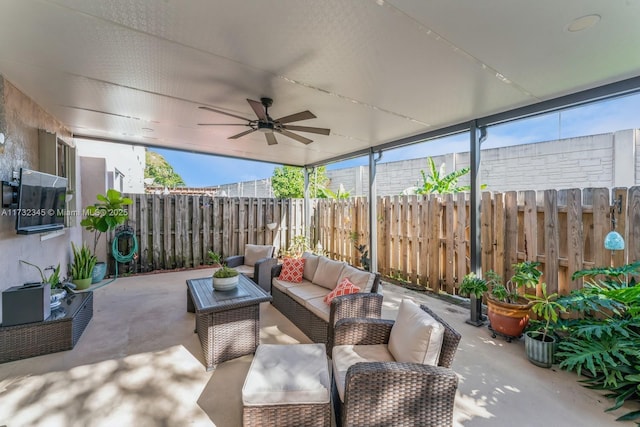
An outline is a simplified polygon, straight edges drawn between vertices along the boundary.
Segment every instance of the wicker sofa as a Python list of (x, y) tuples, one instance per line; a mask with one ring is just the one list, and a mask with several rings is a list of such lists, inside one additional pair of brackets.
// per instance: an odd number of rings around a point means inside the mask
[[(282, 267), (282, 263), (272, 268), (272, 281), (271, 292), (273, 299), (272, 304), (308, 336), (313, 342), (326, 344), (331, 347), (333, 332), (333, 326), (338, 320), (349, 317), (370, 318), (381, 318), (382, 298), (379, 274), (372, 273), (360, 270), (343, 262), (331, 260), (325, 257), (318, 256), (305, 252), (302, 257), (306, 259), (302, 283), (287, 282), (279, 279)], [(324, 301), (324, 297), (334, 289), (341, 280), (348, 276), (350, 281), (361, 288), (359, 293), (335, 297), (328, 306)]]

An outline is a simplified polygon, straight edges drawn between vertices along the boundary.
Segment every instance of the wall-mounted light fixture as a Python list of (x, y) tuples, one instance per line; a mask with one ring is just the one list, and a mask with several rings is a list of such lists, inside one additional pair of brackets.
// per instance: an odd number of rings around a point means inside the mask
[(5, 144), (6, 138), (5, 134), (1, 132), (0, 133), (0, 146)]
[(625, 243), (622, 235), (615, 230), (616, 224), (615, 213), (621, 214), (622, 210), (622, 196), (620, 195), (613, 203), (610, 208), (611, 216), (611, 226), (612, 230), (607, 234), (604, 240), (604, 248), (612, 251), (625, 249)]

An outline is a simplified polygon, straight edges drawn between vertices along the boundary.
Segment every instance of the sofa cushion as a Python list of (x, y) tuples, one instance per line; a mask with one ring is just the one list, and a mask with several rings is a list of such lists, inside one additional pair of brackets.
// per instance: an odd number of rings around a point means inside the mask
[(305, 258), (285, 258), (282, 267), (281, 272), (278, 278), (285, 281), (290, 282), (297, 283), (301, 283), (303, 279), (303, 273), (306, 260)]
[(393, 362), (394, 358), (389, 351), (386, 344), (379, 344), (377, 345), (341, 345), (333, 347), (332, 356), (333, 374), (340, 399), (344, 402), (344, 392), (346, 384), (346, 377), (348, 368), (356, 363), (363, 362)]
[(245, 244), (244, 265), (254, 266), (257, 261), (264, 258), (271, 258), (273, 254), (273, 246), (269, 245), (259, 245), (247, 244), (246, 246)]
[(286, 294), (288, 289), (292, 287), (303, 285), (312, 285), (312, 282), (303, 279), (303, 280), (300, 284), (281, 280), (276, 277), (275, 276), (272, 280), (272, 286), (278, 289), (282, 292)]
[(347, 295), (360, 292), (360, 288), (354, 285), (349, 279), (350, 278), (345, 277), (339, 284), (339, 285), (325, 296), (323, 301), (328, 305), (330, 305), (332, 300), (336, 297), (339, 296)]
[(349, 265), (345, 265), (342, 271), (339, 280), (338, 284), (345, 278), (347, 278), (356, 286), (360, 288), (360, 292), (368, 293), (371, 292), (375, 278), (375, 274), (370, 272), (361, 270)]
[(327, 305), (324, 301), (324, 297), (318, 297), (305, 300), (305, 308), (311, 312), (324, 321), (328, 323), (330, 318), (330, 305)]
[(306, 259), (305, 265), (304, 267), (303, 278), (310, 281), (313, 281), (313, 278), (318, 265), (319, 256), (308, 252), (304, 252), (302, 257)]
[(323, 297), (330, 292), (328, 290), (319, 286), (312, 284), (310, 285), (299, 285), (291, 287), (287, 289), (287, 294), (296, 301), (303, 306), (305, 306), (305, 302), (310, 299), (314, 298)]
[(437, 365), (444, 336), (444, 326), (423, 310), (411, 300), (405, 299), (401, 303), (396, 320), (391, 330), (388, 346), (391, 353), (397, 361)]
[(337, 286), (342, 271), (345, 266), (344, 262), (331, 260), (325, 257), (319, 257), (318, 264), (312, 282), (332, 291)]

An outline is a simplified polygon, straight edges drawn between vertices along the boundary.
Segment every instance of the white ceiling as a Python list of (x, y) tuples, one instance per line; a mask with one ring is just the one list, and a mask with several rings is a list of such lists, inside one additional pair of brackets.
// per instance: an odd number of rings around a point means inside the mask
[[(0, 73), (69, 127), (77, 135), (296, 165), (312, 164), (391, 141), (640, 75), (640, 1), (558, 0), (350, 0), (108, 0), (3, 0), (0, 10)], [(330, 136), (299, 133), (315, 141), (307, 146), (278, 134), (278, 145), (268, 146), (263, 135), (257, 132), (234, 141), (226, 138), (244, 130), (240, 127), (201, 127), (197, 123), (237, 123), (237, 119), (196, 108), (204, 105), (248, 118), (255, 117), (246, 100), (265, 96), (275, 99), (270, 114), (275, 118), (310, 109), (318, 118), (294, 123), (299, 125), (331, 128)], [(578, 33), (565, 29), (576, 18), (591, 14), (601, 15), (598, 25)]]

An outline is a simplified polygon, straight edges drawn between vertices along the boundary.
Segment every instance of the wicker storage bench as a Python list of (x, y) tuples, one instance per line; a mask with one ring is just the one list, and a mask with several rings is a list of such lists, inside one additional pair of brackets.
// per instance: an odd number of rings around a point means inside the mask
[(329, 427), (331, 418), (330, 397), (330, 378), (324, 345), (318, 344), (274, 345), (262, 344), (257, 349), (242, 390), (243, 410), (243, 426), (302, 427)]

